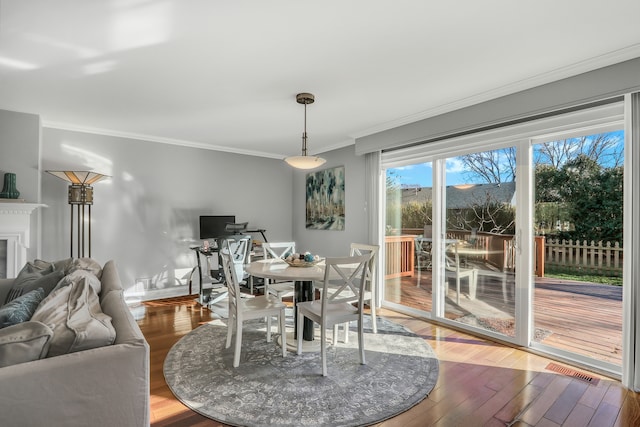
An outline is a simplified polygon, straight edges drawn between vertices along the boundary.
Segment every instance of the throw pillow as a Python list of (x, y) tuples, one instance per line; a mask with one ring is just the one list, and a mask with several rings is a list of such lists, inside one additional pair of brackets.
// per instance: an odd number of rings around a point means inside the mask
[(4, 303), (8, 303), (18, 297), (32, 290), (43, 288), (46, 297), (51, 291), (64, 276), (64, 271), (60, 270), (55, 270), (54, 264), (48, 263), (45, 265), (38, 261), (27, 263), (15, 278), (11, 289), (8, 293)]
[(0, 329), (30, 320), (38, 306), (45, 296), (44, 291), (41, 287), (36, 290), (33, 290), (15, 299), (1, 307), (0, 308)]
[(42, 268), (46, 268), (49, 265), (53, 265), (54, 270), (60, 270), (66, 273), (72, 262), (72, 258), (68, 258), (50, 262), (38, 259), (34, 260), (34, 264)]
[(39, 322), (27, 321), (0, 330), (0, 368), (20, 363), (28, 362), (46, 357), (53, 333), (49, 327)]
[(115, 330), (112, 325), (110, 317), (102, 312), (99, 303), (97, 292), (90, 283), (92, 275), (85, 272), (81, 274), (77, 271), (74, 281), (68, 285), (55, 289), (40, 305), (32, 317), (32, 321), (39, 321), (49, 326), (54, 333), (47, 356), (49, 357), (109, 345), (115, 341)]

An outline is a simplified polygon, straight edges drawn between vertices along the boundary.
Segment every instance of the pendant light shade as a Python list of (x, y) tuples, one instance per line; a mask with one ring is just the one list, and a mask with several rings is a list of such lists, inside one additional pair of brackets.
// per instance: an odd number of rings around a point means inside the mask
[(318, 167), (326, 162), (326, 160), (320, 157), (303, 155), (301, 156), (292, 156), (285, 158), (285, 161), (291, 166), (295, 168), (302, 169), (312, 169)]
[(323, 164), (327, 161), (320, 157), (307, 155), (307, 143), (306, 120), (306, 105), (313, 103), (315, 99), (313, 94), (307, 93), (299, 93), (296, 97), (297, 102), (304, 105), (304, 131), (302, 137), (302, 155), (298, 156), (291, 156), (284, 159), (286, 163), (295, 168), (302, 169), (313, 169)]

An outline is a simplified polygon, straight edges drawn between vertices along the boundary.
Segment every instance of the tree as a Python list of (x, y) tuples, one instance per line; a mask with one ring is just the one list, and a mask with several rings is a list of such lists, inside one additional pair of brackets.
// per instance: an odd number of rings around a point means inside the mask
[[(577, 137), (537, 144), (534, 155), (535, 169), (535, 189), (536, 219), (538, 224), (552, 225), (558, 222), (571, 222), (573, 230), (562, 230), (561, 234), (568, 238), (594, 240), (614, 240), (622, 242), (622, 195), (623, 157), (622, 131)], [(499, 183), (516, 177), (515, 160), (515, 152), (513, 147), (461, 156), (471, 182)]]
[(621, 143), (621, 132), (612, 132), (548, 142), (538, 145), (536, 152), (536, 164), (545, 164), (559, 169), (566, 163), (583, 156), (589, 158), (602, 165), (608, 165), (612, 167), (622, 166), (623, 158), (623, 146)]
[(460, 157), (461, 161), (466, 165), (466, 173), (472, 182), (478, 182), (496, 184), (515, 181), (516, 163), (515, 148), (511, 147), (503, 149), (468, 154)]
[(574, 231), (565, 231), (561, 237), (581, 240), (608, 241), (617, 241), (622, 242), (623, 202), (623, 170), (621, 166), (610, 168), (605, 168), (587, 155), (582, 155), (564, 164), (558, 173), (560, 197), (565, 201), (570, 219), (574, 226)]
[[(585, 156), (606, 167), (615, 167), (622, 166), (623, 160), (623, 144), (621, 144), (622, 132), (611, 132), (547, 142), (537, 145), (534, 160), (536, 166), (545, 165), (559, 170), (564, 164), (581, 156)], [(487, 151), (459, 156), (464, 165), (470, 181), (478, 183), (495, 183), (510, 182), (516, 180), (516, 154), (514, 147)]]

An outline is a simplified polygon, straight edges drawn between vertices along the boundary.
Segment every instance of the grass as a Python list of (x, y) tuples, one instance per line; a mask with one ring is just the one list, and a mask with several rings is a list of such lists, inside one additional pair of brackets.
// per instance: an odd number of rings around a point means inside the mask
[(605, 276), (589, 274), (582, 274), (574, 272), (567, 272), (550, 270), (545, 270), (545, 277), (557, 278), (564, 280), (569, 280), (594, 283), (601, 284), (606, 284), (616, 286), (622, 286), (622, 277)]

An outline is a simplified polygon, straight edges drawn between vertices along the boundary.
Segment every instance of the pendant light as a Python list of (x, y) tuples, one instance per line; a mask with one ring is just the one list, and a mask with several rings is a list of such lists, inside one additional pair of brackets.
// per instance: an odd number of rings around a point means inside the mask
[(307, 155), (307, 143), (306, 120), (306, 109), (307, 105), (313, 103), (315, 99), (313, 94), (307, 93), (299, 93), (296, 97), (297, 103), (304, 105), (304, 131), (302, 137), (302, 155), (298, 156), (291, 156), (284, 159), (290, 166), (300, 169), (312, 169), (322, 165), (327, 161), (320, 157)]

